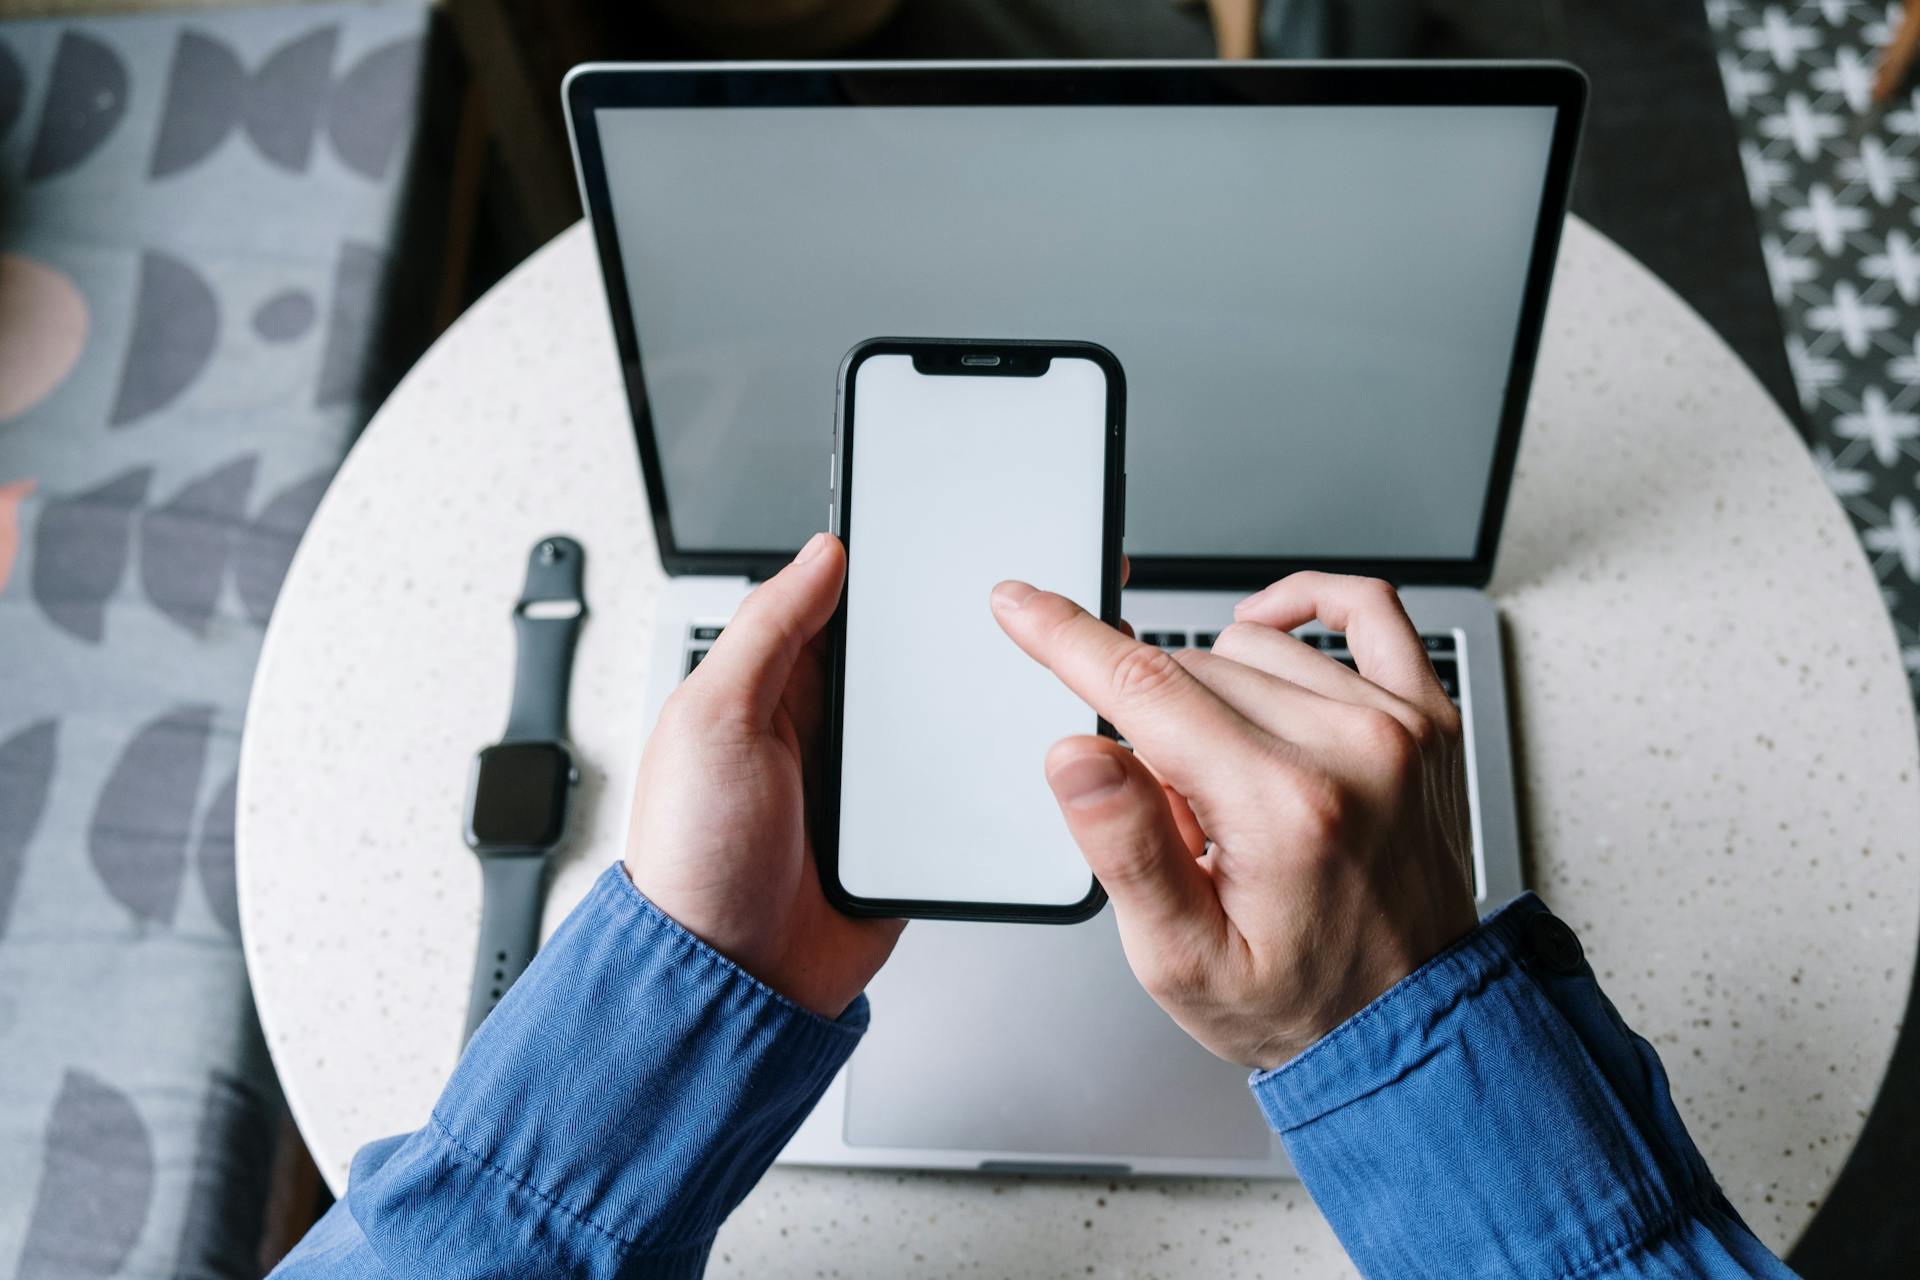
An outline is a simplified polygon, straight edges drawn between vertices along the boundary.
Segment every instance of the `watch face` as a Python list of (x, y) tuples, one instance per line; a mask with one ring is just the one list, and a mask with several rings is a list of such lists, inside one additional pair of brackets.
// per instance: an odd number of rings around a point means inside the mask
[(554, 742), (501, 743), (481, 750), (476, 760), (471, 785), (467, 839), (475, 850), (546, 849), (558, 843), (564, 830), (572, 762), (566, 750)]

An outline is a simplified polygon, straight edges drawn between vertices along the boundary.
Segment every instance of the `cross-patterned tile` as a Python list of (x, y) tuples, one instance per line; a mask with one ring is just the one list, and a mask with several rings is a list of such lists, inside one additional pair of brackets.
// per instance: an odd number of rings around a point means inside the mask
[(1723, 82), (1740, 138), (1740, 156), (1760, 226), (1767, 273), (1785, 324), (1790, 368), (1813, 430), (1815, 462), (1854, 521), (1889, 606), (1916, 694), (1920, 694), (1920, 375), (1920, 90), (1910, 90), (1883, 112), (1874, 110), (1870, 95), (1876, 58), (1901, 20), (1901, 3), (1854, 0), (1706, 0)]

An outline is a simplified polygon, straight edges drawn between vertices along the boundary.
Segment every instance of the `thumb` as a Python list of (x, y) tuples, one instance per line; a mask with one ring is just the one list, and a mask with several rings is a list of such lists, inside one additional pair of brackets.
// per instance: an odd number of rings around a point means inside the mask
[(837, 607), (844, 577), (845, 553), (838, 539), (827, 533), (815, 534), (789, 565), (755, 589), (742, 603), (706, 657), (685, 683), (705, 695), (738, 699), (757, 725), (771, 721), (803, 648), (825, 626)]
[(1151, 991), (1154, 974), (1169, 962), (1185, 963), (1222, 933), (1225, 917), (1210, 877), (1195, 861), (1161, 783), (1136, 756), (1109, 738), (1079, 735), (1056, 742), (1046, 761), (1047, 777), (1075, 842), (1112, 901), (1131, 966)]

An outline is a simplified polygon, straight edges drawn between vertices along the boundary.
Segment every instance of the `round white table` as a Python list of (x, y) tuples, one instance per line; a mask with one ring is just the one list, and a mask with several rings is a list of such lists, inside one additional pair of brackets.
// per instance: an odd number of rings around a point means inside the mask
[[(1568, 225), (1493, 589), (1506, 619), (1530, 883), (1580, 931), (1608, 993), (1664, 1057), (1683, 1115), (1726, 1191), (1767, 1244), (1784, 1250), (1808, 1224), (1858, 1135), (1884, 1072), (1913, 973), (1920, 808), (1914, 715), (1890, 627), (1855, 536), (1784, 417), (1710, 329), (1631, 258), (1579, 221)], [(452, 327), (398, 388), (347, 460), (300, 547), (270, 625), (245, 730), (238, 823), (238, 875), (246, 954), (263, 1027), (295, 1118), (336, 1194), (361, 1143), (420, 1126), (456, 1058), (479, 913), (479, 875), (458, 830), (469, 757), (503, 729), (514, 653), (509, 617), (530, 542), (553, 531), (584, 541), (591, 612), (577, 656), (571, 723), (585, 777), (545, 915), (550, 931), (621, 850), (659, 568), (590, 237), (577, 226), (523, 264)], [(1093, 1181), (778, 1169), (774, 1169), (719, 1233), (712, 1271), (731, 1274), (1345, 1274), (1351, 1270), (1299, 1185), (1218, 1180)]]

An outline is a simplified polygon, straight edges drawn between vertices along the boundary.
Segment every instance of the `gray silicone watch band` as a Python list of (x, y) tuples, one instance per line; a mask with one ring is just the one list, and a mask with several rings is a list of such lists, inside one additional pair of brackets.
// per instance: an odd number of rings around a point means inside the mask
[[(539, 541), (529, 555), (525, 586), (514, 612), (517, 657), (512, 703), (503, 740), (565, 743), (569, 684), (575, 641), (586, 612), (583, 590), (584, 549), (574, 539), (556, 535)], [(463, 1044), (530, 963), (538, 947), (547, 850), (529, 850), (524, 853), (482, 854), (483, 884), (482, 917)]]
[(556, 535), (542, 540), (530, 553), (525, 586), (514, 614), (517, 655), (513, 700), (505, 732), (506, 741), (565, 741), (568, 691), (575, 641), (586, 611), (583, 593), (584, 552), (578, 541)]
[(543, 884), (547, 860), (544, 854), (500, 855), (483, 858), (483, 904), (475, 969), (462, 1044), (471, 1036), (531, 961), (538, 947)]

